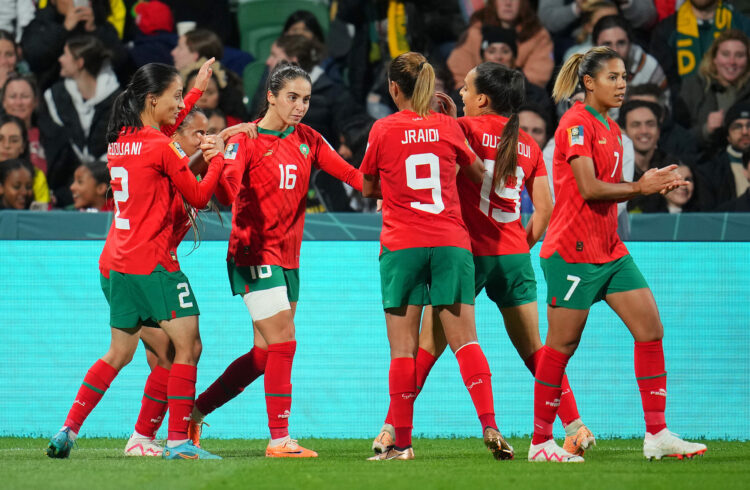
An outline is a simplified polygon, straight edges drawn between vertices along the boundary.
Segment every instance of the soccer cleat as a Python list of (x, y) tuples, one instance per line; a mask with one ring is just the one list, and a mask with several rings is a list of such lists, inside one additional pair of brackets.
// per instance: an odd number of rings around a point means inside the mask
[(204, 422), (196, 422), (191, 418), (189, 422), (188, 429), (188, 437), (193, 443), (196, 447), (200, 448), (200, 440), (202, 433), (202, 425), (209, 427), (210, 425)]
[(579, 463), (585, 461), (582, 457), (572, 454), (559, 447), (553, 439), (549, 439), (543, 443), (535, 445), (530, 443), (530, 446), (528, 456), (528, 460), (532, 462), (549, 462), (572, 463)]
[(409, 447), (403, 450), (399, 450), (394, 447), (390, 447), (388, 450), (380, 453), (368, 458), (368, 461), (400, 460), (414, 460), (415, 458), (413, 448)]
[(372, 449), (375, 454), (380, 454), (385, 452), (393, 446), (395, 442), (395, 430), (393, 426), (389, 424), (384, 424), (378, 436), (374, 440), (372, 444)]
[(155, 439), (141, 436), (134, 433), (130, 437), (126, 444), (124, 451), (125, 456), (143, 456), (160, 457), (163, 453), (163, 446), (157, 443)]
[(272, 446), (269, 444), (266, 449), (265, 457), (284, 458), (311, 458), (318, 457), (317, 452), (301, 447), (296, 440), (291, 439), (288, 435), (283, 442), (276, 446)]
[(74, 440), (70, 435), (70, 429), (67, 427), (63, 427), (50, 441), (46, 453), (51, 458), (57, 458), (61, 459), (68, 458), (71, 450), (74, 444)]
[(514, 457), (514, 452), (513, 448), (503, 437), (499, 431), (488, 426), (484, 431), (483, 438), (486, 446), (496, 460), (512, 460)]
[(175, 447), (171, 447), (165, 446), (163, 451), (162, 458), (169, 460), (179, 460), (181, 459), (196, 460), (200, 459), (205, 460), (221, 460), (222, 458), (196, 446), (189, 439), (187, 442)]
[(572, 455), (583, 456), (586, 449), (596, 445), (596, 441), (591, 431), (587, 427), (582, 425), (573, 436), (567, 436), (564, 442), (563, 449)]
[(675, 434), (665, 428), (656, 434), (646, 433), (643, 448), (644, 456), (649, 460), (654, 459), (659, 460), (663, 457), (674, 457), (680, 459), (687, 458), (689, 459), (697, 455), (703, 455), (707, 449), (706, 445), (699, 443), (694, 443), (682, 440)]

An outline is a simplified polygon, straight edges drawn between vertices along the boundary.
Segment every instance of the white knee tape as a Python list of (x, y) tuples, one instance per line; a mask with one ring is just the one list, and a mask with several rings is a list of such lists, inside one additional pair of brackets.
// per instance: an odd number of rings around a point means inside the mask
[(286, 285), (273, 288), (251, 292), (244, 295), (243, 299), (253, 320), (257, 321), (269, 318), (284, 310), (290, 310), (291, 306), (288, 299)]

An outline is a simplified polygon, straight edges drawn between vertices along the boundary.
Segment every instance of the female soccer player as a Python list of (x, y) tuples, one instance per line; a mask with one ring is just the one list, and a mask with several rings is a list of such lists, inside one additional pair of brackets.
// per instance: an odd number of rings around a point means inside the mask
[(647, 171), (636, 183), (621, 182), (621, 166), (622, 146), (619, 126), (606, 115), (609, 109), (621, 106), (625, 92), (627, 72), (620, 56), (608, 47), (597, 47), (568, 59), (560, 71), (553, 89), (553, 96), (557, 102), (570, 96), (579, 83), (585, 90), (585, 100), (575, 104), (562, 118), (555, 135), (554, 176), (556, 202), (548, 232), (541, 250), (542, 266), (548, 286), (548, 334), (535, 375), (534, 432), (528, 455), (529, 461), (582, 462), (583, 458), (559, 448), (552, 437), (552, 424), (558, 410), (563, 374), (568, 361), (578, 346), (591, 305), (603, 298), (623, 321), (635, 340), (635, 374), (640, 390), (646, 425), (644, 457), (660, 459), (665, 456), (689, 457), (706, 452), (706, 445), (683, 441), (667, 430), (665, 420), (666, 376), (662, 346), (663, 329), (654, 298), (645, 280), (617, 234), (617, 203), (636, 196), (668, 191), (686, 183), (674, 171), (675, 165)]
[(435, 79), (433, 68), (421, 54), (410, 52), (399, 56), (391, 62), (389, 69), (389, 93), (400, 111), (376, 122), (370, 133), (368, 147), (361, 168), (365, 176), (363, 195), (375, 196), (380, 185), (383, 197), (380, 268), (382, 294), (391, 353), (389, 389), (395, 433), (394, 445), (370, 460), (414, 459), (411, 437), (414, 400), (417, 392), (416, 365), (420, 321), (423, 305), (430, 304), (435, 307), (444, 326), (447, 341), (455, 353), (463, 379), (479, 415), (485, 442), (497, 459), (511, 459), (514, 451), (502, 437), (495, 424), (489, 365), (477, 341), (474, 319), (473, 265), (469, 235), (462, 219), (455, 181), (457, 164), (472, 181), (481, 182), (485, 169), (466, 141), (456, 121), (449, 117), (429, 110)]
[[(482, 63), (467, 74), (461, 94), (466, 116), (458, 120), (471, 146), (483, 160), (487, 171), (481, 183), (474, 183), (461, 173), (456, 177), (462, 215), (469, 231), (474, 258), (476, 295), (484, 288), (488, 296), (500, 309), (508, 335), (530, 371), (534, 374), (542, 346), (539, 333), (536, 284), (529, 251), (545, 232), (552, 209), (546, 169), (540, 149), (531, 137), (519, 129), (518, 110), (524, 99), (524, 79), (521, 73), (496, 63)], [(416, 357), (418, 390), (422, 388), (430, 370), (447, 345), (440, 318), (425, 310), (420, 336), (420, 346)], [(583, 452), (594, 440), (593, 435), (581, 422), (573, 394), (567, 382), (567, 377), (563, 377), (563, 394), (560, 401), (560, 417), (566, 431), (565, 447), (572, 453)], [(392, 415), (390, 411), (385, 425), (373, 443), (373, 450), (380, 452), (393, 443)], [(520, 211), (520, 194), (525, 185), (529, 189), (535, 210), (525, 229), (522, 225)]]
[(139, 340), (139, 331), (145, 320), (157, 321), (175, 346), (174, 362), (168, 378), (167, 396), (170, 413), (168, 441), (163, 456), (167, 459), (215, 459), (219, 457), (195, 447), (187, 437), (188, 416), (192, 408), (195, 389), (197, 355), (194, 344), (199, 341), (198, 318), (199, 311), (187, 278), (180, 270), (174, 249), (169, 246), (173, 225), (170, 207), (176, 192), (182, 194), (191, 206), (204, 207), (215, 189), (223, 164), (223, 144), (219, 138), (211, 137), (201, 146), (211, 162), (204, 181), (197, 182), (187, 165), (187, 155), (156, 128), (175, 123), (179, 112), (183, 108), (182, 81), (174, 67), (160, 64), (147, 64), (136, 71), (127, 88), (116, 101), (107, 131), (108, 163), (113, 182), (116, 212), (100, 261), (102, 288), (110, 305), (111, 343), (109, 350), (88, 372), (63, 427), (50, 441), (47, 453), (52, 458), (66, 458), (85, 419), (94, 408), (121, 368), (131, 361)]
[(254, 140), (243, 134), (229, 139), (224, 156), (227, 163), (216, 195), (223, 204), (233, 203), (233, 219), (227, 261), (230, 284), (233, 294), (242, 296), (254, 324), (254, 346), (251, 351), (234, 361), (227, 369), (197, 400), (191, 423), (191, 437), (199, 440), (201, 424), (204, 416), (234, 397), (256, 378), (265, 373), (265, 389), (271, 439), (266, 449), (266, 457), (317, 457), (317, 453), (302, 447), (289, 436), (288, 423), (291, 407), (291, 369), (296, 348), (294, 315), (299, 294), (299, 257), (304, 221), (305, 206), (311, 168), (315, 165), (358, 190), (362, 189), (362, 174), (346, 163), (318, 133), (300, 122), (308, 110), (311, 91), (310, 76), (297, 65), (279, 64), (268, 77), (266, 105), (257, 124), (259, 136)]

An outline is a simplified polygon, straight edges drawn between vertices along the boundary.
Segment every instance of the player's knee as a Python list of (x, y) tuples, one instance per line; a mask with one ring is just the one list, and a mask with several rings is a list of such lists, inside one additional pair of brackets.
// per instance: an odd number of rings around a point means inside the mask
[(196, 339), (193, 345), (193, 357), (196, 363), (198, 362), (201, 356), (202, 352), (202, 342), (200, 338)]

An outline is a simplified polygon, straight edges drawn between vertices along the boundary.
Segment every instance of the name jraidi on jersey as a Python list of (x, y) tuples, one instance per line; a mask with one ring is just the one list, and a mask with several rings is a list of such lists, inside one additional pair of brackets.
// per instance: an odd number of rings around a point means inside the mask
[(404, 131), (404, 138), (401, 142), (401, 144), (419, 143), (426, 142), (435, 142), (439, 141), (439, 134), (438, 129), (434, 128), (429, 129), (420, 129), (416, 130), (412, 129)]

